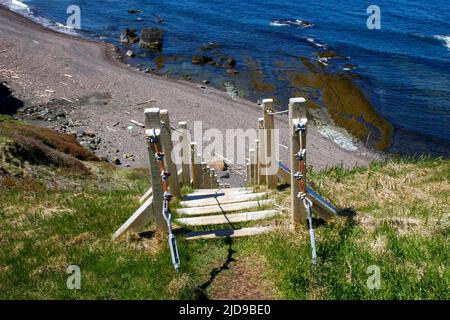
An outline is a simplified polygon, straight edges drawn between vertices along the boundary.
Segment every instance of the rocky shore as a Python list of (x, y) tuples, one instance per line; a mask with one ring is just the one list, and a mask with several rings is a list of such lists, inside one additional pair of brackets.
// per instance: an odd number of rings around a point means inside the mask
[[(176, 125), (178, 121), (187, 121), (191, 130), (194, 121), (202, 121), (202, 129), (216, 128), (225, 133), (226, 129), (239, 128), (243, 129), (256, 128), (261, 112), (256, 104), (236, 97), (232, 98), (225, 92), (210, 87), (207, 83), (193, 83), (171, 79), (143, 72), (114, 58), (118, 50), (110, 44), (94, 42), (62, 34), (49, 30), (1, 7), (0, 8), (0, 80), (21, 104), (8, 112), (26, 120), (63, 132), (75, 135), (81, 143), (92, 150), (100, 157), (122, 166), (143, 167), (147, 166), (147, 152), (142, 128), (135, 124), (144, 122), (143, 115), (145, 107), (157, 107), (169, 110), (172, 124)], [(334, 165), (349, 167), (365, 165), (380, 156), (360, 144), (354, 152), (343, 149), (319, 133), (317, 128), (311, 126), (308, 138), (310, 164), (317, 170)], [(287, 116), (277, 116), (276, 125), (281, 131), (281, 144), (288, 145)], [(221, 63), (232, 67), (235, 62), (228, 58)], [(281, 152), (282, 160), (287, 161), (287, 154), (282, 147)], [(238, 166), (233, 168), (243, 176), (243, 168)]]

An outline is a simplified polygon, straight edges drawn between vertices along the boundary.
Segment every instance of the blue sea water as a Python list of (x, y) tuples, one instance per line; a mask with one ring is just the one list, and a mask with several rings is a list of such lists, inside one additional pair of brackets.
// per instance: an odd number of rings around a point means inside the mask
[[(298, 90), (285, 81), (284, 73), (300, 69), (299, 56), (315, 60), (318, 46), (325, 45), (328, 49), (338, 52), (349, 59), (344, 61), (334, 60), (326, 61), (327, 68), (335, 72), (346, 72), (345, 63), (357, 66), (352, 72), (360, 76), (358, 83), (373, 105), (377, 113), (392, 124), (394, 128), (393, 142), (388, 151), (405, 154), (426, 153), (450, 156), (450, 2), (446, 0), (400, 0), (394, 1), (326, 0), (250, 0), (246, 1), (230, 0), (162, 0), (156, 1), (124, 0), (22, 0), (33, 14), (64, 25), (68, 16), (66, 10), (69, 5), (78, 5), (81, 9), (81, 34), (117, 44), (121, 31), (125, 28), (160, 27), (165, 33), (162, 53), (148, 53), (148, 57), (131, 58), (130, 63), (155, 68), (157, 72), (181, 75), (189, 73), (193, 80), (208, 79), (220, 87), (227, 78), (236, 83), (243, 96), (254, 99), (275, 95), (280, 97), (280, 104), (285, 104), (287, 98), (296, 94)], [(238, 61), (236, 68), (242, 77), (228, 76), (224, 70), (218, 70), (212, 66), (193, 66), (190, 60), (193, 54), (200, 53), (199, 48), (207, 42), (219, 43), (221, 54), (232, 56)], [(373, 3), (381, 8), (381, 30), (370, 30), (366, 27), (367, 7)], [(276, 93), (257, 92), (250, 84), (255, 76), (262, 82), (274, 84)], [(294, 23), (297, 18), (314, 24), (310, 27), (302, 27)], [(129, 14), (128, 9), (141, 9), (143, 13)], [(288, 25), (280, 20), (289, 20)], [(132, 49), (140, 53), (138, 48)]]

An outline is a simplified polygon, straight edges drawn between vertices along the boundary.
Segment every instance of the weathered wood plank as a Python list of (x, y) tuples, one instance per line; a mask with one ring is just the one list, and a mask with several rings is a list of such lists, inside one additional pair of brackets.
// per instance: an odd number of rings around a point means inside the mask
[(178, 170), (176, 165), (174, 159), (172, 159), (173, 152), (173, 148), (172, 135), (169, 116), (168, 110), (162, 109), (160, 113), (161, 120), (163, 124), (161, 132), (161, 142), (165, 156), (166, 169), (171, 175), (168, 181), (172, 195), (176, 197), (180, 197), (181, 195), (180, 186), (178, 178)]
[(270, 218), (278, 214), (278, 210), (262, 210), (264, 211), (246, 212), (222, 215), (204, 216), (189, 218), (180, 218), (176, 220), (178, 223), (190, 226), (218, 225), (220, 224), (235, 223), (247, 221), (251, 221), (265, 219)]
[(273, 99), (265, 99), (262, 101), (264, 122), (265, 134), (264, 140), (265, 144), (265, 156), (267, 161), (264, 164), (266, 168), (266, 177), (267, 185), (269, 189), (275, 189), (277, 186), (277, 179), (276, 175), (269, 175), (268, 173), (267, 167), (274, 165), (273, 161), (277, 161), (276, 156), (276, 148), (274, 138), (274, 115), (272, 114), (273, 110)]
[(180, 128), (178, 129), (182, 131), (182, 147), (181, 158), (182, 176), (181, 180), (183, 185), (190, 185), (190, 141), (189, 132), (187, 129), (187, 122), (178, 122), (178, 127)]
[(301, 144), (298, 133), (295, 128), (296, 122), (302, 120), (306, 121), (306, 100), (300, 97), (298, 98), (291, 98), (289, 102), (289, 115), (290, 137), (290, 154), (291, 176), (291, 195), (290, 199), (291, 205), (291, 216), (294, 227), (297, 228), (301, 225), (306, 223), (307, 216), (307, 212), (305, 208), (301, 203), (297, 197), (299, 190), (299, 183), (294, 176), (295, 172), (299, 162), (297, 158), (297, 152), (306, 148), (306, 131), (303, 133), (305, 137)]
[(270, 205), (274, 204), (276, 202), (272, 199), (266, 199), (268, 200), (250, 201), (244, 202), (219, 205), (204, 206), (200, 207), (186, 208), (177, 209), (177, 214), (192, 215), (198, 215), (214, 213), (229, 212), (250, 209), (258, 208), (263, 206)]
[(135, 212), (113, 235), (112, 240), (114, 240), (124, 235), (129, 231), (139, 231), (143, 229), (145, 225), (151, 221), (153, 214), (153, 196), (150, 196)]
[(231, 194), (217, 194), (219, 195), (213, 194), (204, 196), (200, 199), (180, 201), (180, 206), (185, 207), (196, 207), (212, 205), (217, 204), (218, 202), (222, 204), (240, 202), (253, 200), (260, 199), (268, 194), (264, 192), (259, 193), (255, 193), (243, 194), (239, 193)]
[(272, 226), (258, 226), (256, 227), (251, 227), (234, 230), (235, 229), (229, 229), (217, 230), (205, 231), (191, 232), (186, 234), (186, 239), (189, 240), (208, 239), (212, 239), (224, 237), (235, 237), (252, 236), (262, 234), (271, 231), (276, 228)]
[[(153, 204), (153, 218), (156, 224), (156, 228), (160, 231), (167, 232), (165, 221), (161, 213), (162, 209), (163, 190), (159, 165), (156, 159), (155, 154), (150, 145), (148, 145), (149, 162), (153, 193), (153, 196), (155, 200)], [(156, 108), (146, 108), (145, 111), (145, 125), (148, 130), (155, 129), (160, 132), (161, 128), (160, 109)], [(157, 143), (159, 149), (161, 150), (161, 144), (159, 140)]]
[(146, 192), (140, 199), (140, 203), (142, 204), (143, 203), (153, 194), (153, 190), (151, 186)]
[[(253, 190), (252, 188), (248, 188), (241, 187), (237, 188), (227, 188), (221, 189), (217, 192), (222, 193), (228, 194), (237, 193), (248, 192), (252, 192)], [(189, 194), (190, 195), (210, 194), (216, 193), (217, 189), (198, 189)]]

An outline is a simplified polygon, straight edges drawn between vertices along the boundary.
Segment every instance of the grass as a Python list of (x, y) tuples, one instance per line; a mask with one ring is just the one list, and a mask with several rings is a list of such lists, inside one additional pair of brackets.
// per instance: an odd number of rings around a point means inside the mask
[[(355, 216), (338, 219), (334, 222), (316, 228), (319, 263), (316, 268), (311, 267), (308, 230), (292, 231), (282, 226), (278, 231), (250, 238), (189, 241), (177, 237), (182, 264), (179, 275), (173, 271), (166, 239), (159, 235), (149, 238), (133, 234), (121, 241), (111, 242), (111, 235), (139, 205), (139, 197), (149, 188), (147, 170), (121, 170), (99, 162), (82, 162), (90, 174), (71, 172), (55, 165), (27, 164), (35, 174), (31, 176), (0, 173), (0, 299), (188, 299), (225, 297), (229, 294), (242, 292), (241, 298), (262, 297), (293, 299), (449, 299), (449, 196), (450, 164), (448, 160), (423, 158), (416, 160), (392, 160), (353, 170), (334, 168), (313, 175), (312, 181), (317, 191), (341, 208), (356, 212)], [(79, 265), (82, 275), (82, 290), (69, 290), (66, 286), (68, 265)], [(380, 289), (367, 289), (368, 266), (379, 266), (381, 274)], [(277, 193), (277, 204), (284, 205), (288, 200), (289, 190)], [(12, 142), (0, 134), (0, 145)], [(13, 164), (6, 166), (10, 172)]]
[[(315, 174), (313, 179), (316, 189), (324, 196), (334, 201), (338, 208), (351, 208), (357, 215), (339, 221), (316, 229), (319, 265), (313, 269), (310, 262), (310, 248), (306, 231), (273, 233), (259, 245), (271, 262), (275, 281), (284, 294), (284, 298), (293, 299), (449, 299), (449, 228), (450, 164), (449, 160), (423, 158), (416, 160), (392, 160), (374, 164), (366, 169), (345, 170), (341, 168), (335, 168)], [(372, 273), (367, 269), (371, 266), (380, 267), (381, 277), (380, 289), (367, 289), (367, 280)]]

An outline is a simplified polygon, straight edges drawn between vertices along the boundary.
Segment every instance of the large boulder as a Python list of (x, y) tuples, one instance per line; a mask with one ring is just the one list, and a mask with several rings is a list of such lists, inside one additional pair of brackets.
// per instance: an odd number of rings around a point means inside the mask
[(144, 28), (141, 32), (141, 38), (139, 44), (140, 48), (153, 49), (158, 49), (158, 50), (162, 48), (163, 35), (163, 31), (161, 29), (155, 28)]
[(120, 38), (121, 43), (128, 44), (133, 44), (138, 42), (139, 40), (139, 38), (137, 34), (135, 29), (129, 29), (127, 28), (122, 31)]

